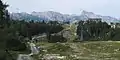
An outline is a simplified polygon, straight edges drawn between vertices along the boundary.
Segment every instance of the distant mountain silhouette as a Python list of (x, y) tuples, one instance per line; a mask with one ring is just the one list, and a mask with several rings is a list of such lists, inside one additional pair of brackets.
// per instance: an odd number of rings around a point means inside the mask
[(43, 20), (48, 21), (52, 20), (53, 21), (72, 21), (70, 22), (74, 21), (79, 20), (77, 21), (82, 20), (87, 20), (89, 18), (101, 18), (103, 22), (104, 21), (109, 23), (110, 22), (120, 22), (120, 20), (116, 18), (109, 16), (104, 16), (95, 14), (92, 12), (88, 12), (84, 10), (79, 14), (81, 15), (76, 15), (62, 14), (58, 12), (51, 11), (41, 12), (35, 12), (35, 11), (29, 14), (25, 12), (19, 13), (11, 13), (11, 18), (15, 20), (19, 19), (24, 20), (22, 19), (27, 20), (34, 20), (39, 21)]

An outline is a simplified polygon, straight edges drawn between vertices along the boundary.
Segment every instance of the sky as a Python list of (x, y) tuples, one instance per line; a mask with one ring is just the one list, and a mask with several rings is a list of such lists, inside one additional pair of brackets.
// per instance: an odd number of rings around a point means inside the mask
[(8, 9), (10, 12), (19, 12), (17, 11), (21, 12), (25, 12), (29, 13), (34, 11), (39, 12), (50, 11), (54, 11), (66, 14), (75, 14), (80, 15), (80, 11), (83, 10), (85, 10), (89, 12), (94, 12), (94, 13), (106, 16), (111, 16), (119, 18), (118, 17), (120, 18), (120, 0), (2, 0), (5, 2), (10, 5)]

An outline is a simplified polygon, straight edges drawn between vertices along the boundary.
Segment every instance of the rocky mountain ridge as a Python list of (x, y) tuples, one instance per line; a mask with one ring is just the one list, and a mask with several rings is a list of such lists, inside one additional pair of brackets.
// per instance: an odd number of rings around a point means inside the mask
[(92, 12), (88, 12), (83, 10), (80, 14), (81, 15), (74, 15), (64, 14), (57, 12), (52, 11), (40, 12), (35, 12), (35, 11), (31, 13), (30, 14), (25, 12), (19, 13), (12, 13), (10, 14), (11, 18), (15, 20), (19, 19), (24, 20), (30, 20), (43, 21), (41, 20), (50, 21), (68, 21), (72, 22), (78, 20), (76, 21), (83, 20), (87, 20), (89, 18), (101, 18), (103, 22), (104, 21), (109, 23), (110, 22), (116, 22), (114, 23), (119, 22), (120, 22), (120, 19), (115, 18), (110, 16), (106, 16), (98, 15)]

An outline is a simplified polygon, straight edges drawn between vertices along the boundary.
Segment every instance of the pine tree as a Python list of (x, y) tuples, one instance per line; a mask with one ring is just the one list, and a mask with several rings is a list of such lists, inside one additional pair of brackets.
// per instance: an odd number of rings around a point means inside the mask
[(9, 18), (8, 11), (6, 9), (8, 6), (9, 5), (3, 4), (4, 3), (0, 0), (0, 27), (2, 27), (6, 24), (7, 20), (6, 20), (8, 16)]
[[(1, 36), (0, 41), (0, 60), (6, 60), (6, 41), (8, 36), (6, 35), (8, 35), (6, 31), (7, 28), (3, 28), (7, 26), (5, 26), (7, 23), (6, 24), (7, 20), (6, 20), (8, 16), (8, 11), (5, 9), (9, 6), (5, 4), (2, 4), (4, 3), (0, 0), (0, 38)], [(5, 12), (6, 12), (6, 13), (5, 14)]]

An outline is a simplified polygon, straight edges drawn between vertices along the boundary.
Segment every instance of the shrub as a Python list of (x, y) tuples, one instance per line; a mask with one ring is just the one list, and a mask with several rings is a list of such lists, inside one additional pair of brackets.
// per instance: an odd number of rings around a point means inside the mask
[(19, 40), (13, 40), (15, 39), (11, 40), (8, 40), (7, 43), (7, 48), (10, 50), (19, 51), (26, 50), (26, 48), (27, 48), (25, 44), (20, 42)]
[(66, 40), (63, 36), (59, 35), (53, 35), (55, 36), (50, 36), (50, 40), (47, 41), (51, 43), (62, 42), (67, 42), (67, 38)]

